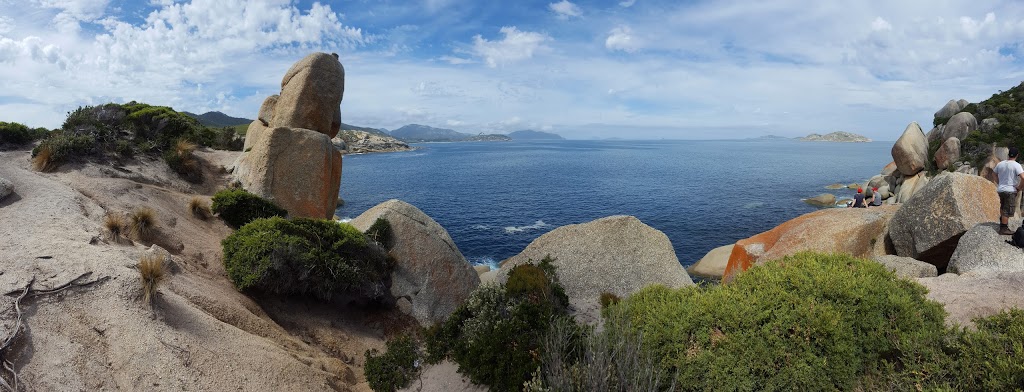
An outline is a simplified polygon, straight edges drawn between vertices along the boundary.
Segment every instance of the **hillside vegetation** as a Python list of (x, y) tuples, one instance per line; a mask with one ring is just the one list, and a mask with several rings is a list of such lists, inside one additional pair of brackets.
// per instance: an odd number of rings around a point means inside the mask
[[(972, 113), (981, 125), (985, 119), (994, 119), (998, 121), (998, 125), (988, 130), (984, 128), (971, 132), (962, 142), (962, 150), (966, 158), (970, 160), (977, 167), (982, 166), (990, 154), (993, 143), (997, 146), (1011, 146), (1024, 147), (1024, 81), (1021, 84), (1005, 91), (1000, 91), (984, 101), (967, 105), (962, 111)], [(943, 119), (935, 119), (939, 121)]]

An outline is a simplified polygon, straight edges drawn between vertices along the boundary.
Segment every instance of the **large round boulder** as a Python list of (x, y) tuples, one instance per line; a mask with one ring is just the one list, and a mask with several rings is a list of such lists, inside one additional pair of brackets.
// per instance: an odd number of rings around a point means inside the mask
[(889, 163), (885, 166), (883, 168), (880, 172), (879, 174), (883, 176), (889, 176), (896, 172), (898, 168), (897, 167), (895, 162), (894, 161)]
[(961, 108), (956, 100), (950, 100), (941, 108), (934, 114), (934, 118), (949, 118), (960, 112)]
[(674, 288), (694, 284), (679, 262), (669, 239), (665, 234), (643, 223), (633, 216), (611, 216), (584, 223), (559, 227), (541, 236), (529, 244), (522, 252), (502, 262), (497, 274), (497, 281), (504, 282), (509, 271), (516, 266), (531, 261), (537, 262), (548, 256), (553, 257), (557, 275), (564, 288), (577, 320), (594, 325), (601, 323), (599, 296), (605, 292), (625, 297), (648, 285), (659, 284)]
[(929, 145), (940, 142), (943, 136), (943, 132), (945, 128), (945, 124), (941, 124), (929, 131), (926, 135), (926, 139)]
[(962, 111), (963, 110), (970, 104), (970, 102), (964, 99), (961, 99), (957, 101), (959, 109), (960, 110)]
[(817, 196), (805, 199), (801, 199), (806, 203), (818, 207), (834, 207), (836, 204), (836, 198), (834, 194), (824, 193)]
[(917, 193), (926, 186), (929, 180), (925, 172), (921, 172), (916, 175), (908, 177), (899, 178), (899, 185), (896, 191), (896, 197), (895, 201), (899, 203), (903, 203), (908, 201)]
[(833, 252), (850, 254), (857, 257), (871, 257), (887, 254), (885, 239), (888, 222), (897, 210), (896, 206), (879, 206), (881, 207), (827, 209), (806, 214), (785, 222), (768, 231), (736, 242), (731, 253), (725, 275), (727, 279), (734, 274), (745, 270), (754, 265), (760, 264), (802, 251)]
[(943, 140), (955, 137), (961, 140), (965, 139), (972, 131), (978, 130), (978, 123), (974, 115), (968, 112), (962, 112), (958, 113), (948, 120), (942, 132)]
[(13, 193), (14, 187), (12, 182), (4, 178), (0, 178), (0, 200), (2, 200), (12, 193)]
[(997, 221), (999, 217), (998, 209), (999, 201), (993, 184), (980, 177), (959, 173), (942, 173), (933, 179), (913, 197), (905, 201), (892, 219), (889, 229), (889, 235), (897, 255), (910, 257), (936, 265), (941, 273), (945, 270), (961, 236), (971, 228), (980, 223)]
[(246, 151), (240, 155), (235, 165), (234, 176), (247, 191), (274, 202), (286, 210), (291, 217), (332, 218), (336, 207), (341, 178), (342, 157), (326, 135), (306, 129), (282, 127), (267, 129), (257, 120), (248, 127), (254, 133), (246, 137)]
[(998, 223), (991, 222), (976, 225), (966, 232), (960, 239), (949, 263), (948, 271), (960, 274), (979, 273), (984, 273), (996, 271), (1017, 271), (1024, 272), (1024, 250), (1011, 244), (1006, 241), (1009, 237), (998, 234), (999, 227)]
[(916, 122), (912, 122), (906, 128), (902, 135), (895, 143), (891, 150), (891, 154), (899, 172), (906, 176), (911, 176), (920, 172), (924, 169), (927, 158), (928, 148), (928, 144), (924, 134), (920, 127)]
[(898, 276), (904, 278), (916, 278), (933, 277), (937, 276), (937, 269), (934, 265), (917, 260), (912, 258), (893, 255), (877, 256), (873, 259), (893, 272)]
[(285, 127), (309, 129), (327, 135), (330, 139), (337, 135), (340, 128), (340, 104), (343, 97), (345, 71), (337, 55), (318, 52), (309, 55), (294, 64), (286, 73), (281, 82), (281, 93), (273, 105), (274, 109), (272, 119), (267, 119), (270, 127)]
[(442, 321), (467, 299), (472, 291), (479, 285), (480, 279), (471, 264), (466, 260), (444, 228), (416, 207), (402, 201), (393, 199), (382, 203), (368, 210), (349, 223), (365, 233), (378, 219), (383, 219), (389, 223), (391, 231), (389, 254), (396, 261), (391, 276), (390, 294), (398, 301), (399, 310), (412, 316), (423, 326), (429, 326)]
[(729, 244), (711, 250), (702, 258), (699, 261), (687, 268), (687, 272), (693, 276), (716, 279), (721, 279), (724, 275), (734, 244)]
[(935, 155), (935, 163), (937, 168), (944, 171), (960, 159), (960, 139), (956, 137), (951, 137), (946, 139), (936, 152)]

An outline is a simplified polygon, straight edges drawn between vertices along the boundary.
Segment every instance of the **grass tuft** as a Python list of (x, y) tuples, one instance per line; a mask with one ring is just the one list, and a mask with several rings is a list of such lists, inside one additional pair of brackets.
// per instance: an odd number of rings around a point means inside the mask
[(34, 157), (33, 155), (32, 162), (33, 168), (37, 171), (44, 172), (52, 170), (53, 166), (53, 148), (49, 145), (41, 145)]
[(105, 216), (103, 223), (103, 228), (107, 231), (108, 239), (115, 242), (119, 242), (126, 233), (126, 222), (124, 216), (120, 214), (110, 213)]
[(142, 281), (143, 301), (150, 304), (155, 295), (159, 285), (166, 277), (165, 259), (162, 255), (154, 254), (146, 254), (141, 257), (137, 265)]
[(142, 207), (136, 209), (130, 216), (130, 228), (129, 232), (134, 239), (139, 240), (147, 240), (155, 232), (156, 226), (156, 215), (155, 211), (147, 207)]
[(194, 197), (189, 201), (188, 208), (192, 215), (202, 220), (205, 220), (212, 216), (212, 213), (209, 205), (201, 198), (197, 197)]

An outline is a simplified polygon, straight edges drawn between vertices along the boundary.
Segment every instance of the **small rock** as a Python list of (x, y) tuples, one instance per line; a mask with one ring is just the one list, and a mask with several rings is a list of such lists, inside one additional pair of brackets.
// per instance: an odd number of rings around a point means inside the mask
[(0, 200), (2, 200), (12, 193), (13, 193), (14, 187), (13, 183), (6, 179), (0, 177)]
[(834, 207), (836, 204), (836, 198), (834, 194), (821, 194), (817, 196), (809, 198), (802, 200), (806, 203), (818, 207)]
[(874, 260), (880, 263), (900, 277), (905, 278), (914, 278), (937, 277), (937, 269), (934, 265), (908, 257), (902, 257), (894, 255), (884, 255), (882, 256), (877, 256)]

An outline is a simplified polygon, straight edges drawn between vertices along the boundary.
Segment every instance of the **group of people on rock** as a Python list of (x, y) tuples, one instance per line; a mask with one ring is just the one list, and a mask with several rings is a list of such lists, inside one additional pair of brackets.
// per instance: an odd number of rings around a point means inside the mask
[(858, 188), (853, 201), (848, 203), (847, 206), (851, 208), (865, 208), (869, 206), (882, 206), (882, 195), (878, 191), (877, 186), (866, 190), (862, 188)]

